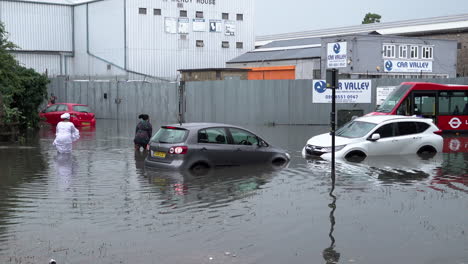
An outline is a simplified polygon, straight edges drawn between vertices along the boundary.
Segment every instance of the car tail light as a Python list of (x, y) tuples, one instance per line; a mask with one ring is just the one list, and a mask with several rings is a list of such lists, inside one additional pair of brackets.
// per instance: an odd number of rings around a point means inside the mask
[(149, 152), (150, 148), (150, 144), (147, 144), (146, 146), (146, 150), (148, 150)]
[(439, 129), (439, 130), (433, 132), (433, 133), (438, 135), (442, 135), (442, 130)]
[(188, 147), (184, 146), (178, 146), (176, 147), (172, 147), (169, 149), (169, 153), (172, 154), (186, 154), (188, 150)]

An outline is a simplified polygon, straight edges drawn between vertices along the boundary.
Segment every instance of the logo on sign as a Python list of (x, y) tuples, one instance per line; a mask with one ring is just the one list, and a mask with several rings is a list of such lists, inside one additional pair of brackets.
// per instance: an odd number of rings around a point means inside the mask
[(390, 61), (386, 61), (385, 63), (385, 67), (387, 71), (391, 71), (393, 67), (393, 63)]
[(314, 88), (318, 93), (324, 93), (326, 90), (326, 82), (324, 81), (319, 81), (315, 83)]
[(456, 129), (460, 127), (462, 123), (460, 119), (455, 117), (453, 118), (449, 121), (449, 125), (453, 128)]
[(451, 139), (449, 143), (449, 149), (455, 152), (459, 150), (461, 146), (461, 142), (457, 139)]
[(335, 54), (339, 54), (341, 49), (341, 47), (339, 43), (335, 43), (333, 47), (333, 52), (334, 50)]

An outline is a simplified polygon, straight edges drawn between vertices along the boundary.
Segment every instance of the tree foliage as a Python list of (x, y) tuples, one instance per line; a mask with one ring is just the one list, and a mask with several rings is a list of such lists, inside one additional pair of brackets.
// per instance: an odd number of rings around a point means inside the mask
[(38, 112), (38, 108), (47, 96), (47, 85), (49, 81), (47, 77), (36, 72), (32, 69), (25, 68), (19, 64), (10, 52), (11, 50), (19, 48), (15, 44), (9, 41), (7, 35), (4, 25), (0, 21), (0, 95), (2, 98), (3, 115), (0, 125), (8, 126), (12, 123), (18, 123), (23, 130), (27, 128), (34, 128), (38, 126), (39, 119)]
[(381, 15), (374, 13), (367, 13), (364, 18), (362, 22), (362, 24), (379, 23), (380, 23)]

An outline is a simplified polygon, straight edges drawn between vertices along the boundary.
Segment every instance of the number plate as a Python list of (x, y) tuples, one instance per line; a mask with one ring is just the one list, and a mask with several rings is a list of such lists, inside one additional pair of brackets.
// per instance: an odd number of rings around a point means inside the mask
[(82, 125), (90, 125), (90, 122), (82, 122)]
[(154, 152), (153, 156), (155, 157), (164, 158), (166, 157), (166, 153), (164, 152)]

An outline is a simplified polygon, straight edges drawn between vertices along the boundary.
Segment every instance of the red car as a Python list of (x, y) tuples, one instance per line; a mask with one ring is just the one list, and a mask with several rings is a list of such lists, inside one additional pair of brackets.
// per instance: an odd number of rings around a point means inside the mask
[(52, 125), (57, 125), (61, 120), (60, 116), (65, 113), (69, 113), (71, 117), (70, 116), (70, 120), (76, 127), (91, 126), (95, 126), (96, 121), (95, 118), (95, 114), (91, 112), (90, 108), (86, 105), (69, 103), (59, 103), (53, 104), (48, 106), (39, 114), (41, 118), (43, 118)]

